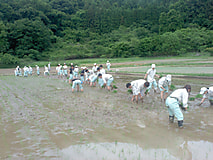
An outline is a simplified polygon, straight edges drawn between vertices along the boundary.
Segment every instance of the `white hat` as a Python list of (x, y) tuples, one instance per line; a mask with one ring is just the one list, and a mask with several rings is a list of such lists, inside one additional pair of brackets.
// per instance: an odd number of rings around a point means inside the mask
[(66, 64), (65, 62), (64, 65)]
[(171, 75), (167, 75), (166, 78), (168, 81), (171, 81), (171, 77), (172, 79)]
[(109, 60), (106, 61), (109, 62)]
[(157, 65), (153, 64), (152, 63), (151, 68), (155, 68), (156, 66)]
[(73, 65), (73, 63), (70, 64)]
[(202, 87), (200, 91), (200, 94), (205, 94), (203, 93), (208, 90), (207, 89), (206, 87)]
[(93, 64), (96, 65), (96, 63)]
[(75, 68), (79, 67), (77, 66), (76, 64)]

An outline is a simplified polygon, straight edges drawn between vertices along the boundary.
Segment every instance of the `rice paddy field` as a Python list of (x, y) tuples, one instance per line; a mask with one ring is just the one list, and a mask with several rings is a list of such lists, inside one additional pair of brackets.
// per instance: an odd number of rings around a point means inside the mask
[[(202, 98), (199, 94), (200, 88), (213, 86), (213, 59), (209, 58), (203, 59), (198, 58), (194, 59), (179, 58), (179, 59), (142, 60), (133, 62), (120, 62), (112, 63), (112, 70), (108, 73), (113, 75), (114, 79), (113, 85), (118, 88), (109, 91), (99, 87), (91, 87), (85, 84), (83, 92), (72, 92), (69, 84), (67, 78), (58, 78), (55, 73), (55, 67), (51, 68), (50, 76), (46, 77), (42, 75), (38, 76), (34, 73), (31, 77), (14, 77), (14, 69), (0, 69), (0, 143), (0, 159), (30, 159), (95, 160), (148, 160), (213, 160), (213, 108), (207, 100), (200, 107), (198, 105)], [(188, 110), (184, 112), (184, 129), (179, 129), (177, 125), (177, 120), (171, 124), (168, 120), (168, 112), (164, 103), (160, 101), (160, 93), (159, 89), (155, 94), (152, 89), (150, 95), (144, 97), (144, 102), (132, 103), (131, 100), (132, 96), (125, 87), (126, 83), (143, 78), (145, 73), (150, 67), (152, 63), (156, 63), (157, 74), (172, 74), (172, 83), (175, 89), (182, 88), (186, 83), (192, 86)], [(83, 62), (82, 65), (92, 66), (92, 64)]]

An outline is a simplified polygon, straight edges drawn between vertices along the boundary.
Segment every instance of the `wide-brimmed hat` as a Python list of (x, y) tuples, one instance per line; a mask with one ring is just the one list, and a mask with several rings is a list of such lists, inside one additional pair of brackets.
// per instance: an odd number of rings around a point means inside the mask
[(208, 90), (207, 89), (206, 87), (202, 87), (200, 91), (200, 94), (205, 94), (203, 93)]
[(172, 76), (171, 75), (167, 75), (166, 78), (168, 81), (171, 81)]

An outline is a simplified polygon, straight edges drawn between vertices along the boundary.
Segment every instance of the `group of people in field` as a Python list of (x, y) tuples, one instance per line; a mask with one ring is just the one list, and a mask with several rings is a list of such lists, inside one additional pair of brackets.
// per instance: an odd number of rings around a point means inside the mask
[[(188, 106), (188, 98), (191, 91), (191, 85), (186, 85), (182, 88), (174, 91), (168, 96), (169, 88), (171, 85), (172, 76), (169, 74), (163, 77), (156, 74), (156, 65), (152, 64), (150, 69), (146, 73), (143, 79), (135, 80), (126, 84), (127, 88), (132, 90), (133, 95), (131, 101), (137, 103), (140, 98), (143, 102), (143, 97), (150, 94), (150, 90), (154, 87), (154, 92), (155, 94), (159, 87), (160, 92), (161, 102), (164, 102), (168, 108), (169, 116), (169, 120), (172, 124), (174, 121), (174, 117), (176, 117), (178, 121), (178, 126), (183, 129), (183, 118), (184, 120), (183, 114), (181, 110), (186, 110)], [(69, 81), (69, 84), (72, 84), (72, 92), (74, 92), (75, 88), (79, 91), (83, 91), (83, 84), (86, 84), (92, 87), (97, 85), (97, 83), (102, 87), (107, 87), (107, 91), (113, 89), (112, 83), (114, 79), (112, 75), (107, 73), (102, 64), (98, 66), (95, 62), (91, 69), (84, 67), (80, 67), (80, 68), (76, 65), (71, 64), (69, 69), (65, 62), (63, 65), (58, 64), (56, 68), (56, 73), (59, 78), (68, 77)], [(202, 105), (207, 98), (212, 106), (213, 104), (213, 87), (201, 87), (200, 93), (203, 97), (199, 105)], [(24, 66), (23, 70), (24, 78), (32, 74), (33, 69), (30, 67)], [(22, 70), (18, 65), (15, 70), (15, 76), (22, 76)], [(50, 67), (50, 63), (46, 66), (44, 66), (44, 76), (49, 75)], [(106, 66), (108, 73), (110, 70), (111, 64), (107, 61)], [(36, 64), (36, 71), (37, 75), (40, 75), (39, 68)], [(155, 77), (158, 77), (159, 79), (158, 83), (156, 82)]]
[[(32, 76), (33, 72), (33, 68), (30, 66), (24, 66), (24, 67), (23, 69), (18, 66), (17, 66), (14, 72), (15, 74), (15, 76), (21, 76), (23, 75), (25, 77)], [(51, 68), (50, 65), (50, 61), (47, 66), (45, 64), (44, 69), (44, 76), (48, 76)], [(38, 65), (35, 65), (36, 71), (36, 73), (39, 77), (40, 73), (40, 69)]]
[[(168, 109), (169, 115), (169, 120), (172, 124), (174, 121), (174, 117), (176, 117), (178, 121), (178, 124), (179, 128), (183, 128), (183, 114), (181, 110), (186, 110), (188, 106), (188, 98), (191, 91), (191, 85), (185, 85), (182, 89), (178, 89), (173, 92), (168, 96), (168, 94), (169, 88), (171, 84), (172, 77), (171, 75), (167, 75), (164, 77), (160, 77), (160, 76), (156, 74), (156, 65), (152, 64), (150, 69), (146, 72), (144, 79), (135, 80), (131, 82), (126, 84), (126, 87), (133, 90), (132, 91), (133, 95), (131, 101), (136, 101), (137, 104), (138, 102), (139, 97), (143, 102), (143, 96), (149, 94), (152, 87), (153, 85), (154, 91), (155, 94), (158, 88), (159, 88), (160, 92), (161, 102), (165, 103)], [(202, 105), (205, 99), (209, 99), (211, 105), (213, 105), (213, 87), (205, 88), (207, 87), (202, 87), (199, 93), (203, 95), (203, 99), (201, 101), (199, 105)], [(157, 85), (155, 78), (156, 77), (160, 78)]]
[[(56, 68), (56, 72), (59, 78), (63, 76), (69, 77), (69, 84), (72, 84), (72, 91), (73, 93), (76, 87), (77, 89), (77, 91), (83, 91), (83, 84), (86, 84), (92, 87), (92, 86), (96, 86), (97, 83), (97, 81), (101, 88), (102, 87), (108, 87), (106, 88), (110, 91), (113, 87), (112, 88), (112, 83), (114, 79), (112, 75), (107, 73), (102, 64), (98, 66), (95, 62), (92, 68), (90, 69), (86, 67), (82, 67), (80, 68), (76, 65), (74, 66), (72, 62), (68, 71), (68, 68), (65, 63), (62, 67), (59, 63), (58, 66)], [(109, 61), (107, 61), (106, 65), (108, 73), (110, 71), (110, 67), (111, 65)]]

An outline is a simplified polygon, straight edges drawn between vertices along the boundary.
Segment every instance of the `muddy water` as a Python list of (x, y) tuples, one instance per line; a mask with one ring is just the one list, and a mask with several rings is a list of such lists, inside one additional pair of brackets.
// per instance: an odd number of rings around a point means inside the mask
[[(0, 127), (0, 159), (106, 159), (185, 159), (213, 159), (213, 140), (212, 136), (213, 128), (213, 108), (209, 106), (208, 100), (201, 107), (197, 106), (201, 99), (197, 99), (189, 102), (189, 110), (184, 113), (184, 129), (178, 129), (176, 120), (174, 124), (168, 124), (168, 115), (166, 107), (160, 101), (160, 95), (152, 93), (144, 99), (144, 103), (134, 104), (130, 102), (132, 96), (126, 92), (125, 84), (141, 77), (129, 77), (114, 75), (115, 81), (114, 85), (118, 86), (117, 93), (111, 92), (95, 87), (84, 86), (84, 93), (71, 93), (71, 88), (65, 80), (58, 79), (53, 76), (49, 78), (39, 77), (31, 77), (25, 78), (21, 77), (5, 76), (0, 76), (0, 116), (1, 120)], [(191, 97), (195, 97), (198, 93), (200, 88), (204, 86), (213, 86), (212, 80), (180, 79), (173, 79), (173, 83), (177, 88), (181, 87), (187, 83), (192, 85), (192, 90)]]

